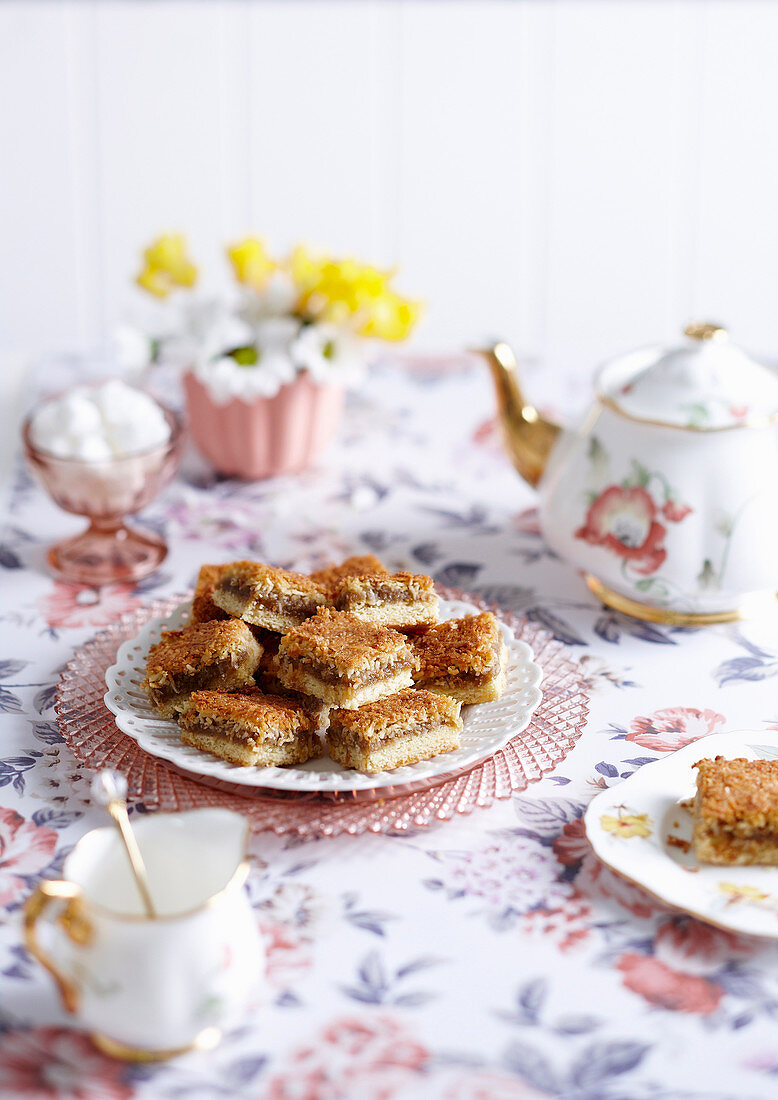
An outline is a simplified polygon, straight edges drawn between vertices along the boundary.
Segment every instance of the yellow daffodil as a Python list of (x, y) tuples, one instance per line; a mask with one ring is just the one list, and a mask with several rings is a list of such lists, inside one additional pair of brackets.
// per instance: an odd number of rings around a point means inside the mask
[(392, 292), (386, 292), (371, 302), (365, 311), (366, 319), (359, 330), (361, 335), (385, 340), (398, 341), (406, 339), (418, 319), (421, 309), (421, 303), (403, 298)]
[(407, 337), (419, 315), (421, 304), (401, 298), (388, 287), (393, 273), (348, 258), (341, 260), (317, 256), (300, 245), (290, 256), (288, 267), (299, 293), (298, 311), (307, 318), (341, 325), (351, 321), (355, 330), (361, 335), (387, 340), (401, 340)]
[(637, 837), (650, 837), (652, 830), (652, 822), (649, 815), (623, 812), (624, 807), (618, 807), (618, 817), (611, 814), (605, 814), (600, 817), (600, 824), (604, 831), (626, 838)]
[(187, 255), (186, 240), (182, 234), (164, 234), (156, 239), (143, 253), (144, 267), (136, 279), (138, 285), (157, 297), (164, 298), (176, 287), (192, 287), (197, 279), (198, 271)]
[(306, 298), (316, 286), (321, 278), (322, 269), (326, 260), (316, 256), (303, 245), (299, 245), (293, 251), (287, 263), (288, 270), (299, 292), (302, 300)]
[(276, 267), (275, 263), (270, 257), (262, 240), (249, 237), (227, 249), (227, 255), (232, 263), (237, 280), (241, 283), (249, 286), (258, 291), (262, 290), (266, 285)]

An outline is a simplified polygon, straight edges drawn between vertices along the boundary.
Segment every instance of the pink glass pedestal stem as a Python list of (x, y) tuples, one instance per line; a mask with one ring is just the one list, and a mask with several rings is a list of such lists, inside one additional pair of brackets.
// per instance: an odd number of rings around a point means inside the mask
[(167, 547), (162, 538), (126, 525), (120, 520), (93, 520), (84, 533), (51, 545), (48, 554), (48, 560), (53, 569), (66, 580), (95, 585), (136, 581), (154, 571), (167, 556)]

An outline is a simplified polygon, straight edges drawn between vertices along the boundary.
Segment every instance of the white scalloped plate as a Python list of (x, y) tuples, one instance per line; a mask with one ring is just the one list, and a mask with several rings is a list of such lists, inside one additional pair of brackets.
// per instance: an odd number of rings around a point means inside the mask
[(680, 804), (695, 795), (696, 781), (693, 766), (698, 760), (715, 756), (778, 759), (778, 734), (768, 730), (747, 730), (732, 733), (712, 734), (639, 769), (621, 783), (597, 795), (590, 804), (584, 818), (586, 834), (598, 858), (611, 869), (643, 888), (663, 903), (686, 911), (702, 920), (730, 930), (765, 937), (778, 938), (778, 867), (714, 865), (698, 862), (693, 853), (667, 843), (668, 835), (689, 843), (692, 835), (692, 817)]
[[(105, 703), (115, 716), (118, 729), (135, 739), (144, 750), (192, 774), (243, 786), (302, 792), (351, 792), (393, 787), (403, 783), (432, 779), (474, 766), (504, 746), (511, 738), (526, 728), (543, 695), (538, 686), (543, 675), (528, 645), (516, 639), (508, 626), (499, 623), (510, 655), (506, 690), (500, 700), (461, 709), (464, 723), (459, 749), (413, 765), (372, 775), (346, 769), (325, 756), (300, 766), (259, 768), (235, 765), (181, 743), (178, 724), (155, 715), (141, 686), (148, 652), (164, 630), (179, 629), (188, 622), (191, 604), (187, 601), (166, 617), (147, 622), (135, 639), (124, 642), (117, 652), (116, 663), (107, 670)], [(442, 620), (479, 612), (470, 603), (440, 599), (440, 613)]]

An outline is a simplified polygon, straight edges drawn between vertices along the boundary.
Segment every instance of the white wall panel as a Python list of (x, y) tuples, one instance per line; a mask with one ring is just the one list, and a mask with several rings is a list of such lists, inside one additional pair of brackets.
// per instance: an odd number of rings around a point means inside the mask
[(66, 10), (61, 4), (44, 0), (35, 4), (0, 5), (0, 339), (6, 352), (79, 343), (79, 272), (74, 271), (73, 167), (69, 120)]
[[(128, 281), (137, 269), (139, 248), (161, 230), (187, 231), (196, 258), (205, 266), (220, 262), (224, 201), (234, 184), (220, 166), (222, 101), (221, 51), (225, 42), (224, 21), (240, 14), (232, 5), (216, 3), (103, 0), (96, 5), (98, 114), (97, 163), (104, 280), (104, 317), (115, 319), (127, 297)], [(244, 147), (235, 140), (231, 145), (237, 157), (242, 157)], [(236, 165), (238, 175), (245, 170), (245, 161)]]
[(694, 274), (695, 310), (725, 322), (742, 341), (778, 356), (778, 340), (775, 321), (778, 284), (778, 5), (742, 1), (736, 6), (718, 3), (709, 6), (705, 29), (705, 62), (701, 93), (705, 106), (700, 138), (698, 259)]
[(429, 303), (419, 344), (446, 350), (488, 333), (508, 334), (522, 350), (551, 365), (590, 369), (600, 357), (647, 339), (670, 337), (691, 315), (721, 317), (748, 345), (775, 352), (771, 309), (776, 298), (778, 159), (778, 5), (751, 0), (333, 0), (0, 0), (0, 346), (7, 350), (91, 346), (105, 336), (128, 302), (140, 246), (163, 229), (185, 230), (204, 269), (223, 272), (222, 245), (238, 234), (258, 231), (280, 250), (299, 240), (401, 267), (400, 286)]
[(555, 5), (556, 28), (553, 99), (553, 161), (549, 176), (551, 195), (547, 297), (547, 352), (552, 363), (584, 366), (593, 351), (619, 351), (670, 334), (679, 312), (677, 275), (673, 271), (675, 234), (689, 231), (677, 223), (677, 170), (685, 128), (676, 124), (688, 113), (695, 90), (686, 83), (689, 27), (681, 22), (677, 5), (623, 3), (618, 0), (584, 4), (566, 1)]
[(428, 339), (446, 331), (453, 344), (494, 333), (519, 334), (522, 279), (533, 275), (522, 268), (521, 253), (532, 244), (521, 236), (527, 224), (521, 217), (520, 188), (529, 164), (521, 161), (521, 120), (525, 102), (522, 95), (521, 46), (527, 7), (511, 2), (468, 4), (442, 0), (438, 3), (405, 5), (402, 9), (400, 160), (401, 177), (398, 255), (405, 283), (428, 300)]
[(371, 252), (374, 218), (384, 216), (383, 194), (377, 181), (375, 52), (382, 47), (373, 34), (374, 4), (341, 0), (323, 3), (318, 0), (271, 0), (251, 5), (249, 88), (251, 119), (250, 162), (251, 186), (251, 227), (282, 251), (300, 240), (336, 251), (362, 254)]

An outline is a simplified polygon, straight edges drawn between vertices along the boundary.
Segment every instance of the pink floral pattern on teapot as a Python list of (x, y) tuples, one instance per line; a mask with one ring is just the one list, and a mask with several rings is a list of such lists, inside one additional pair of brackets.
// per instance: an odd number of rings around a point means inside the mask
[[(611, 484), (597, 494), (589, 493), (589, 504), (583, 525), (575, 531), (575, 537), (593, 545), (604, 547), (621, 558), (623, 571), (631, 570), (643, 576), (655, 573), (663, 564), (668, 556), (664, 542), (667, 532), (666, 523), (681, 523), (693, 510), (688, 504), (681, 503), (662, 474), (649, 471), (636, 460), (632, 459), (632, 473), (619, 484)], [(661, 496), (659, 500), (648, 490), (653, 480), (659, 482)]]

